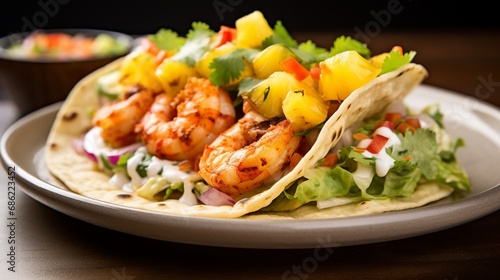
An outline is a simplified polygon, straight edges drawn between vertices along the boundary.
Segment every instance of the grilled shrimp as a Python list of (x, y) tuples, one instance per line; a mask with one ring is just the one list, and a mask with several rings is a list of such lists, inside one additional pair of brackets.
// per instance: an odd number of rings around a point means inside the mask
[(101, 137), (112, 146), (119, 147), (127, 145), (135, 142), (138, 140), (138, 136), (135, 132), (135, 128), (145, 114), (153, 103), (154, 101), (154, 94), (148, 90), (141, 90), (128, 95), (122, 99), (108, 103), (107, 103), (98, 110), (93, 117), (92, 121), (94, 126), (98, 126), (102, 129), (101, 133)]
[(295, 136), (288, 120), (284, 120), (274, 125), (262, 126), (267, 123), (265, 119), (252, 111), (248, 113), (229, 129), (219, 135), (217, 139), (206, 147), (200, 159), (199, 168), (199, 173), (206, 182), (211, 186), (229, 195), (234, 198), (244, 193), (260, 186), (263, 182), (279, 172), (283, 169), (299, 146), (302, 137)]
[(135, 131), (140, 132), (142, 140), (149, 152), (160, 158), (172, 160), (189, 160), (194, 159), (202, 153), (205, 146), (210, 143), (222, 132), (232, 125), (235, 120), (235, 110), (229, 95), (227, 92), (214, 86), (208, 79), (203, 78), (191, 77), (183, 89), (173, 98), (165, 94), (158, 95), (150, 109), (145, 115)]

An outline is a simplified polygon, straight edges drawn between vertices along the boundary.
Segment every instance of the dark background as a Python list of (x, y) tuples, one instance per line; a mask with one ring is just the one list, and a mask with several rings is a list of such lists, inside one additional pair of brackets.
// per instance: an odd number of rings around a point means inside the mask
[[(262, 1), (240, 0), (179, 1), (151, 0), (128, 1), (62, 0), (20, 0), (16, 1), (2, 1), (0, 12), (0, 36), (18, 32), (28, 32), (35, 28), (40, 29), (67, 28), (83, 28), (106, 29), (128, 33), (133, 35), (152, 33), (164, 27), (177, 31), (181, 35), (185, 35), (194, 20), (208, 23), (215, 31), (221, 24), (233, 26), (236, 19), (257, 9), (263, 12), (272, 27), (277, 19), (282, 21), (285, 27), (291, 32), (307, 30), (346, 30), (347, 33), (354, 32), (355, 28), (364, 28), (375, 22), (382, 25), (383, 31), (417, 29), (458, 29), (471, 28), (486, 29), (499, 27), (499, 11), (486, 1), (427, 1), (405, 0), (363, 1), (292, 1), (274, 0)], [(390, 5), (398, 7), (399, 13), (387, 13)]]

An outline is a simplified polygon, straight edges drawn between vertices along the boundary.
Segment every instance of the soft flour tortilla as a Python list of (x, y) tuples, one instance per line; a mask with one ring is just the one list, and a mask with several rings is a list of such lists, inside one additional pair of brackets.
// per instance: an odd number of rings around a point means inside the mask
[[(188, 206), (172, 199), (160, 202), (153, 202), (116, 188), (108, 183), (109, 175), (98, 170), (93, 162), (86, 157), (76, 153), (72, 147), (72, 141), (76, 138), (81, 137), (91, 126), (90, 112), (95, 111), (99, 106), (99, 100), (96, 91), (96, 80), (103, 74), (118, 68), (123, 59), (120, 59), (92, 73), (79, 82), (71, 92), (59, 111), (48, 138), (45, 153), (48, 170), (74, 192), (95, 199), (130, 207), (166, 213), (193, 216), (228, 218), (246, 217), (271, 203), (289, 184), (303, 175), (305, 171), (325, 156), (330, 148), (337, 143), (346, 129), (368, 117), (379, 114), (396, 101), (400, 101), (427, 77), (427, 70), (419, 64), (410, 64), (376, 78), (369, 83), (353, 92), (341, 105), (336, 113), (330, 117), (320, 132), (317, 142), (292, 171), (271, 187), (247, 199), (241, 200), (233, 206), (208, 206), (204, 205)], [(362, 203), (336, 207), (319, 211), (315, 207), (305, 206), (291, 212), (260, 216), (271, 218), (283, 217), (300, 218), (314, 218), (368, 214), (418, 207), (447, 196), (452, 192), (449, 188), (436, 185), (421, 185), (412, 197), (385, 201), (369, 201)]]

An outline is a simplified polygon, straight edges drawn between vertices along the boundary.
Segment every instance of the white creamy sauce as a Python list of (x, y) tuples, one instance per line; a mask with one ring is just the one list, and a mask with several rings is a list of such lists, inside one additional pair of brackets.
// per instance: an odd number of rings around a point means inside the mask
[(193, 182), (202, 179), (196, 172), (185, 172), (178, 169), (178, 162), (166, 160), (163, 160), (153, 156), (151, 162), (146, 171), (147, 175), (147, 178), (142, 178), (137, 171), (137, 168), (147, 154), (146, 149), (141, 146), (136, 152), (127, 162), (127, 171), (130, 177), (130, 180), (123, 174), (116, 174), (111, 178), (109, 182), (116, 187), (120, 187), (125, 191), (130, 192), (134, 192), (134, 187), (144, 185), (150, 177), (159, 176), (165, 178), (168, 182), (173, 183), (183, 182), (183, 186), (184, 190), (183, 195), (179, 198), (179, 202), (189, 205), (193, 205), (197, 204), (197, 198), (193, 192), (194, 184)]
[(97, 164), (100, 169), (105, 169), (105, 167), (100, 156), (101, 155), (105, 155), (109, 150), (104, 141), (100, 136), (101, 128), (96, 126), (94, 127), (85, 134), (83, 144), (84, 150), (91, 152), (95, 156), (97, 160)]
[(137, 171), (137, 167), (141, 162), (145, 154), (140, 151), (144, 149), (142, 148), (136, 152), (132, 157), (128, 159), (127, 164), (127, 172), (131, 178), (130, 183), (132, 186), (143, 185), (144, 182), (145, 184), (145, 179), (141, 178)]
[[(381, 127), (374, 131), (374, 135), (380, 135), (388, 138), (388, 140), (384, 146), (379, 153), (375, 154), (370, 153), (369, 151), (365, 151), (362, 153), (364, 157), (371, 158), (375, 157), (376, 161), (375, 166), (377, 176), (384, 177), (388, 172), (394, 165), (395, 160), (390, 156), (386, 153), (386, 148), (396, 145), (400, 145), (401, 143), (397, 135), (393, 133), (391, 129), (386, 127)], [(365, 148), (369, 145), (372, 140), (370, 139), (365, 139), (359, 142), (363, 146), (357, 145), (361, 148)]]
[(134, 191), (131, 187), (129, 183), (130, 183), (130, 179), (123, 173), (116, 173), (109, 179), (109, 183), (114, 186), (118, 188), (122, 187), (122, 190), (127, 191), (125, 192), (133, 193)]

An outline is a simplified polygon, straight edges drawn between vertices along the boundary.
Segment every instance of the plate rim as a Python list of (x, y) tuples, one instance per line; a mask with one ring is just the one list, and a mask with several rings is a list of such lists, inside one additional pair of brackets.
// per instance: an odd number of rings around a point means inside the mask
[[(23, 182), (18, 185), (26, 194), (41, 203), (62, 213), (85, 222), (117, 231), (139, 236), (166, 241), (198, 245), (245, 248), (310, 248), (318, 246), (318, 238), (324, 239), (322, 245), (332, 247), (365, 244), (400, 239), (438, 231), (459, 225), (481, 217), (498, 210), (500, 206), (491, 201), (490, 197), (500, 197), (500, 185), (496, 185), (462, 200), (458, 201), (424, 207), (384, 213), (359, 216), (301, 220), (297, 219), (270, 220), (213, 218), (186, 216), (151, 211), (123, 206), (93, 199), (53, 185), (32, 174), (21, 168), (15, 172), (17, 177)], [(250, 242), (242, 243), (240, 237), (233, 240), (213, 240), (212, 235), (207, 238), (195, 239), (177, 234), (164, 236), (158, 236), (157, 232), (149, 233), (142, 230), (124, 229), (119, 225), (106, 224), (98, 220), (89, 218), (89, 213), (78, 213), (77, 209), (84, 209), (92, 214), (93, 211), (116, 218), (148, 218), (146, 224), (151, 224), (151, 220), (158, 219), (161, 223), (174, 224), (179, 231), (184, 226), (192, 232), (202, 229), (207, 230), (206, 222), (210, 223), (211, 234), (217, 234), (223, 231), (232, 234), (240, 233), (241, 229), (250, 230), (245, 235), (254, 234)], [(10, 157), (6, 144), (16, 131), (44, 116), (55, 115), (63, 102), (59, 102), (38, 110), (14, 122), (3, 134), (0, 142), (1, 160), (4, 168), (18, 164)], [(406, 224), (409, 218), (414, 222), (434, 218), (444, 220), (440, 224), (414, 231), (400, 230), (391, 235), (384, 235), (378, 228), (372, 229), (378, 225), (385, 225), (389, 219), (393, 223)], [(343, 232), (354, 229), (359, 230), (370, 230), (374, 237), (368, 239), (350, 240), (346, 239), (329, 241), (329, 237), (336, 237), (335, 231)], [(459, 93), (436, 87), (423, 84), (418, 86), (424, 90), (437, 91), (441, 95), (454, 100), (471, 97)], [(500, 123), (500, 110), (494, 106), (481, 100), (476, 100), (481, 105), (488, 109)], [(291, 236), (280, 241), (265, 239), (266, 235), (287, 232), (294, 232)], [(461, 209), (461, 215), (450, 219), (450, 215)], [(311, 234), (315, 236), (315, 240), (302, 238)], [(475, 210), (464, 213), (463, 208)], [(57, 199), (61, 200), (62, 205), (57, 204)], [(275, 231), (269, 233), (269, 228)], [(69, 206), (67, 210), (62, 206)], [(298, 240), (302, 242), (293, 242)]]

